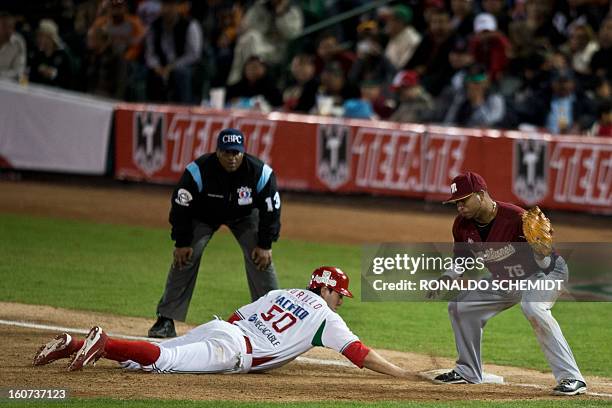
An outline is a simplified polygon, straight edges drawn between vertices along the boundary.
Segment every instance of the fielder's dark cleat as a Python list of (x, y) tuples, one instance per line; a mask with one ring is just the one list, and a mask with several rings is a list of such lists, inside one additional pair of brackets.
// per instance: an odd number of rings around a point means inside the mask
[(585, 393), (587, 389), (586, 383), (582, 381), (574, 379), (563, 379), (553, 390), (553, 394), (556, 395), (567, 396), (571, 396)]
[(470, 383), (462, 377), (456, 371), (452, 370), (452, 371), (436, 376), (433, 381), (437, 383), (444, 384), (465, 384)]
[(148, 337), (153, 338), (169, 338), (176, 337), (176, 333), (174, 324), (173, 320), (160, 315), (154, 325), (150, 328), (148, 333)]

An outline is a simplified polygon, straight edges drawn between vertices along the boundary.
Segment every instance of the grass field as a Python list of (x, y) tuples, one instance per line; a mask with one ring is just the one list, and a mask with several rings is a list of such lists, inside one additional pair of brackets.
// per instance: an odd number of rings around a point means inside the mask
[[(153, 318), (156, 304), (162, 292), (171, 256), (172, 243), (167, 230), (0, 214), (0, 300), (104, 312), (123, 315)], [(385, 303), (362, 303), (359, 299), (359, 279), (361, 248), (357, 246), (323, 244), (282, 239), (273, 249), (281, 287), (304, 287), (312, 269), (323, 264), (338, 265), (349, 273), (356, 299), (346, 301), (340, 312), (354, 332), (367, 343), (375, 347), (445, 356), (455, 356), (455, 346), (444, 303), (391, 302)], [(218, 233), (207, 248), (187, 322), (195, 324), (209, 320), (213, 314), (228, 316), (237, 307), (249, 301), (241, 253), (231, 234)], [(562, 327), (584, 374), (612, 377), (612, 348), (608, 345), (612, 334), (612, 303), (565, 303), (555, 305), (554, 313)], [(486, 362), (525, 367), (548, 371), (547, 365), (528, 323), (516, 307), (496, 317), (488, 324), (484, 339), (484, 358)], [(141, 403), (132, 401), (127, 405), (120, 401), (90, 400), (78, 406), (121, 406), (138, 407)], [(480, 406), (476, 401), (458, 404), (418, 404), (418, 406)], [(188, 402), (155, 403), (162, 407), (193, 406)], [(489, 406), (526, 406), (519, 401), (513, 403), (485, 404)], [(528, 406), (550, 406), (550, 402), (530, 401)], [(394, 403), (362, 404), (367, 406), (395, 407)], [(209, 402), (197, 406), (236, 406)], [(554, 403), (558, 406), (573, 406), (570, 402)], [(300, 407), (315, 406), (308, 404), (293, 404)], [(239, 404), (244, 407), (256, 404)]]

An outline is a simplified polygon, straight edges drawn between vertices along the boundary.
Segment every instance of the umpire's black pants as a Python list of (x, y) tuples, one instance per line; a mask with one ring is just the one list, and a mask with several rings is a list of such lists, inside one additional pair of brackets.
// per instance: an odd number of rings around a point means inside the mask
[[(157, 314), (174, 320), (185, 321), (190, 301), (192, 297), (203, 252), (218, 227), (212, 227), (199, 221), (193, 221), (193, 232), (194, 230), (192, 245), (193, 253), (191, 262), (180, 269), (172, 265), (169, 271), (164, 292), (157, 306)], [(278, 289), (278, 283), (273, 263), (264, 271), (259, 270), (251, 258), (251, 252), (257, 246), (258, 238), (258, 214), (256, 210), (251, 215), (235, 220), (227, 225), (237, 240), (243, 252), (248, 283), (252, 300), (256, 300), (270, 290)]]

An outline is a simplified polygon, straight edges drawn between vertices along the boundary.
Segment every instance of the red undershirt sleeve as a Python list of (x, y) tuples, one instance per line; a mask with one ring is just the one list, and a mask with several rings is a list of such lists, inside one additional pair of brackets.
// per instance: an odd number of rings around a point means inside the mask
[(342, 354), (358, 367), (363, 368), (364, 361), (370, 350), (367, 346), (366, 346), (360, 341), (355, 341), (349, 345), (343, 350)]

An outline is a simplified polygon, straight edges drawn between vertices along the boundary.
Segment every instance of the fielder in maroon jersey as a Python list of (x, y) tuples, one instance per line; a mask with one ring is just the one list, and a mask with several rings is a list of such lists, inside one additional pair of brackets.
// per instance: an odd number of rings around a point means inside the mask
[[(518, 304), (533, 327), (539, 343), (558, 383), (552, 393), (559, 395), (573, 395), (586, 393), (586, 385), (567, 342), (550, 310), (559, 295), (559, 291), (538, 292), (535, 296), (529, 291), (474, 290), (463, 292), (449, 303), (448, 310), (455, 337), (458, 356), (454, 370), (435, 377), (435, 382), (451, 384), (482, 382), (481, 338), (486, 322), (500, 312)], [(554, 253), (546, 257), (538, 257), (530, 250), (526, 251), (527, 245), (523, 236), (521, 215), (525, 210), (512, 204), (493, 200), (488, 192), (485, 180), (478, 174), (469, 171), (454, 178), (451, 185), (451, 197), (444, 203), (456, 203), (458, 213), (453, 226), (453, 234), (455, 245), (455, 256), (474, 256), (479, 252), (494, 255), (485, 258), (485, 265), (491, 273), (491, 279), (567, 280), (568, 268), (563, 258)], [(445, 280), (455, 279), (462, 275), (453, 270), (447, 270), (440, 279)], [(437, 294), (430, 291), (430, 298)]]
[(491, 199), (486, 190), (481, 190), (483, 195), (475, 194), (456, 201), (457, 208), (460, 214), (456, 217), (453, 227), (453, 238), (456, 243), (455, 256), (466, 256), (465, 252), (468, 247), (479, 249), (483, 252), (487, 249), (492, 248), (503, 255), (496, 257), (487, 257), (484, 263), (495, 279), (524, 279), (541, 271), (548, 273), (555, 267), (551, 261), (546, 265), (539, 265), (531, 252), (523, 235), (521, 214), (526, 210), (510, 203), (498, 202)]

